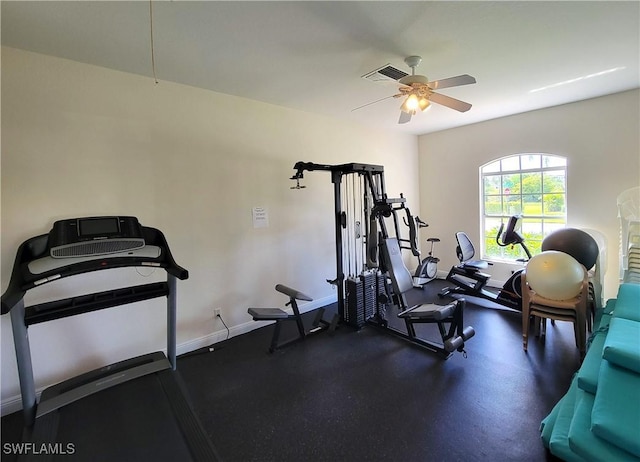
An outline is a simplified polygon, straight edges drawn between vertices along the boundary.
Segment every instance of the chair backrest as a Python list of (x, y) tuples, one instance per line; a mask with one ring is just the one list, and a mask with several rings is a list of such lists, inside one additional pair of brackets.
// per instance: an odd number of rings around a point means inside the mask
[(475, 249), (472, 242), (467, 235), (463, 232), (457, 232), (456, 237), (458, 244), (456, 251), (459, 261), (463, 263), (470, 260), (474, 257), (475, 253)]
[(385, 238), (381, 247), (382, 257), (392, 282), (392, 286), (395, 293), (398, 297), (402, 309), (406, 308), (406, 302), (403, 294), (413, 288), (413, 279), (411, 274), (404, 263), (397, 238)]

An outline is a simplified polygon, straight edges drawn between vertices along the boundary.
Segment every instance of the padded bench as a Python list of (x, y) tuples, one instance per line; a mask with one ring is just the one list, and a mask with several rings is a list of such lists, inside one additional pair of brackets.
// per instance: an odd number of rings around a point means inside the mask
[(555, 455), (566, 461), (640, 461), (640, 362), (640, 284), (625, 283), (620, 286), (616, 300), (609, 300), (596, 319), (597, 326), (592, 335), (586, 356), (568, 391), (541, 424), (541, 434), (544, 445)]
[[(327, 329), (335, 330), (339, 318), (336, 314), (331, 322), (323, 321), (324, 308), (318, 309), (312, 327), (309, 332), (305, 332), (305, 329), (297, 301), (313, 301), (311, 297), (297, 290), (281, 284), (276, 284), (275, 290), (289, 297), (289, 301), (285, 306), (291, 305), (293, 314), (290, 314), (283, 310), (278, 308), (248, 308), (248, 312), (252, 317), (254, 321), (276, 321), (274, 330), (269, 350), (272, 354), (277, 349), (298, 341), (305, 339), (308, 335)], [(295, 321), (297, 328), (298, 336), (284, 342), (280, 342), (279, 338), (283, 321)]]

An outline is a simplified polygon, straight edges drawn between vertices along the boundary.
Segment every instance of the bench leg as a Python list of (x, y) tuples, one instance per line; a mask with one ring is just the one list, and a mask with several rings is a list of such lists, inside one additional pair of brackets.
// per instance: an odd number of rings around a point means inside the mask
[(270, 348), (269, 347), (269, 352), (272, 353), (278, 348), (278, 341), (281, 327), (281, 323), (280, 320), (276, 320)]

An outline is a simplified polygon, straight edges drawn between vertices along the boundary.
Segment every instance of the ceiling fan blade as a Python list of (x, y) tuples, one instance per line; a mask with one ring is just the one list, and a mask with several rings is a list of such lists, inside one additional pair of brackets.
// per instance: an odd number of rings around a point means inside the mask
[(355, 111), (374, 104), (390, 98), (393, 98), (399, 95), (391, 95), (386, 97), (385, 97), (365, 104), (361, 106), (355, 108), (351, 110), (351, 112)]
[(400, 124), (408, 123), (411, 119), (412, 115), (401, 110), (400, 115), (398, 122)]
[(458, 86), (476, 83), (476, 79), (469, 75), (465, 74), (457, 76), (440, 80), (429, 82), (428, 86), (433, 90)]
[(464, 102), (448, 96), (436, 93), (432, 93), (429, 97), (430, 101), (440, 104), (460, 112), (465, 112), (469, 110), (472, 106), (471, 104)]

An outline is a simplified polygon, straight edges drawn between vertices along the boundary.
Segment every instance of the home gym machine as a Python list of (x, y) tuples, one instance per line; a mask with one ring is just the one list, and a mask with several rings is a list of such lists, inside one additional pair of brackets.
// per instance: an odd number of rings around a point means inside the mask
[[(55, 448), (56, 442), (70, 442), (73, 446), (73, 456), (78, 460), (182, 460), (211, 461), (219, 458), (186, 398), (176, 370), (176, 299), (177, 281), (188, 279), (188, 271), (175, 263), (163, 233), (154, 228), (141, 226), (136, 217), (91, 217), (56, 221), (50, 233), (28, 239), (19, 246), (8, 287), (1, 299), (1, 314), (10, 313), (20, 384), (25, 425), (24, 440), (38, 450), (27, 455), (40, 461), (48, 458), (39, 448)], [(167, 354), (156, 352), (116, 363), (81, 375), (45, 389), (37, 402), (28, 333), (28, 326), (158, 297), (167, 297)], [(30, 290), (65, 278), (95, 271), (126, 267), (162, 268), (167, 274), (167, 280), (83, 295), (26, 306), (23, 298)], [(56, 450), (51, 450), (47, 454), (53, 458)]]
[[(438, 296), (443, 297), (453, 294), (462, 294), (486, 299), (511, 309), (522, 311), (521, 275), (524, 268), (516, 270), (497, 293), (487, 290), (486, 286), (491, 276), (481, 271), (492, 264), (484, 260), (473, 260), (475, 249), (472, 242), (464, 232), (457, 232), (456, 236), (457, 242), (456, 253), (460, 262), (458, 265), (452, 267), (445, 280), (452, 282), (455, 286), (442, 289)], [(498, 245), (503, 247), (516, 245), (520, 245), (528, 258), (517, 260), (523, 262), (531, 258), (531, 254), (525, 243), (521, 232), (522, 216), (516, 215), (510, 217), (505, 230), (504, 222), (501, 224), (496, 236), (496, 241)]]
[[(401, 241), (397, 213), (401, 209), (407, 210), (404, 197), (393, 199), (388, 197), (385, 191), (384, 170), (382, 166), (356, 163), (330, 165), (307, 162), (297, 162), (294, 166), (295, 174), (290, 178), (297, 183), (292, 189), (304, 188), (299, 184), (306, 171), (329, 171), (334, 188), (334, 205), (336, 260), (336, 278), (327, 281), (336, 286), (338, 311), (341, 320), (357, 329), (367, 324), (372, 324), (447, 358), (456, 350), (464, 352), (464, 342), (473, 335), (473, 328), (462, 328), (464, 301), (459, 301), (443, 306), (432, 304), (408, 306), (403, 295), (412, 288), (412, 277), (403, 262), (400, 253)], [(431, 342), (418, 337), (413, 324), (436, 323), (443, 343)], [(407, 334), (392, 326), (387, 316), (387, 306), (393, 304), (399, 309), (398, 317), (405, 322)], [(394, 223), (395, 237), (389, 236), (385, 219), (392, 217)]]

